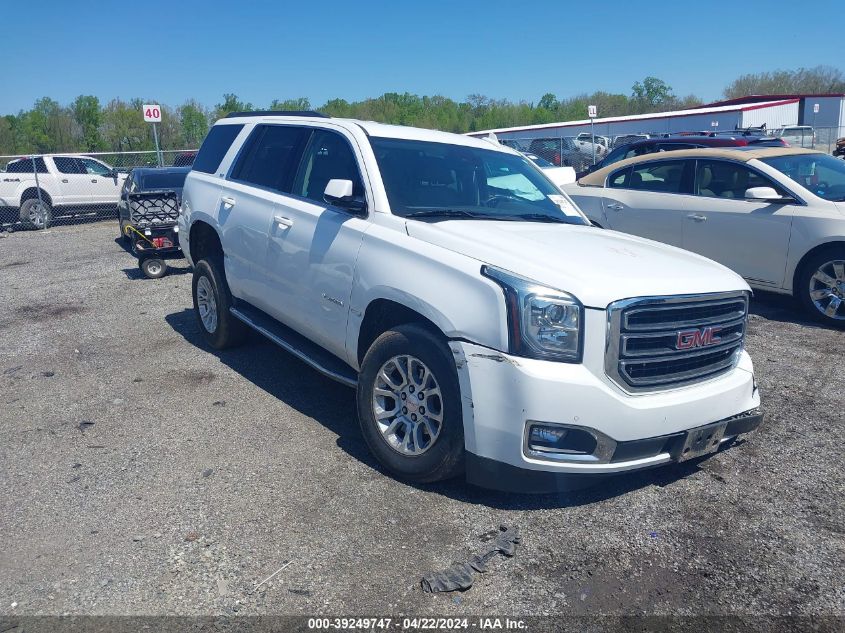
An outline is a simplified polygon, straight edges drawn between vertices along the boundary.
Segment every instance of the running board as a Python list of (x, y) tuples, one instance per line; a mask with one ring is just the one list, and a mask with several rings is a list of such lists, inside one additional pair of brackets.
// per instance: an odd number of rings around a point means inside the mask
[(353, 389), (357, 384), (357, 373), (347, 364), (303, 336), (277, 321), (267, 314), (259, 309), (242, 301), (238, 301), (236, 305), (230, 308), (231, 314), (248, 326), (264, 336), (286, 351), (304, 362), (322, 374)]

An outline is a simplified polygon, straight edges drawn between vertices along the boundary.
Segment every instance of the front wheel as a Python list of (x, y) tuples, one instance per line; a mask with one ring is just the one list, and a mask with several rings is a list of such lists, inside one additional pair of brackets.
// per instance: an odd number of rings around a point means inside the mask
[(822, 251), (813, 256), (804, 264), (798, 277), (795, 293), (805, 310), (814, 318), (827, 324), (845, 328), (845, 248), (833, 247)]
[(32, 198), (23, 202), (20, 208), (20, 219), (23, 224), (38, 230), (48, 228), (52, 222), (52, 210), (50, 204), (44, 200), (40, 200), (37, 198)]
[(230, 310), (233, 300), (224, 276), (222, 263), (215, 260), (203, 259), (196, 264), (193, 272), (192, 291), (195, 314), (202, 334), (206, 342), (214, 349), (225, 349), (239, 344), (245, 336), (246, 326), (231, 314)]
[(384, 466), (400, 477), (415, 482), (432, 482), (456, 477), (464, 470), (464, 435), (459, 384), (452, 354), (442, 338), (417, 325), (400, 325), (380, 335), (367, 352), (363, 361), (357, 388), (357, 406), (362, 433), (371, 451)]

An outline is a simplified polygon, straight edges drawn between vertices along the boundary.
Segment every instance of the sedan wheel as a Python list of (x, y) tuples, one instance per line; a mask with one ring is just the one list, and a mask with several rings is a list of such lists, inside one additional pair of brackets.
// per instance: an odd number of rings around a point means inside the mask
[(835, 259), (821, 264), (809, 279), (809, 293), (811, 301), (820, 314), (829, 319), (840, 321), (845, 321), (845, 259)]

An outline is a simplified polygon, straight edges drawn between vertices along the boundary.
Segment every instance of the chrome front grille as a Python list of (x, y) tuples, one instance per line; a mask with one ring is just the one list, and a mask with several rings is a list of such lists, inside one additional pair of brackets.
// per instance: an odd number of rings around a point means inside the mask
[(744, 344), (748, 307), (748, 294), (743, 292), (701, 295), (635, 298), (615, 302), (608, 307), (608, 341), (605, 362), (607, 376), (628, 392), (658, 391), (695, 383), (715, 377), (728, 371), (735, 366)]

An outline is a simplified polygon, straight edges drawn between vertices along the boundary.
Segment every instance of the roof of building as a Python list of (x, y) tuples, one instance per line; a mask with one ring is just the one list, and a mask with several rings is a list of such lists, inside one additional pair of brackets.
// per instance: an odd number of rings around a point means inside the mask
[(802, 93), (800, 94), (784, 94), (762, 95), (748, 95), (740, 97), (718, 101), (707, 104), (705, 107), (715, 107), (729, 105), (735, 105), (755, 103), (776, 100), (788, 100), (814, 98), (845, 98), (845, 93), (824, 93), (816, 94)]
[(818, 154), (823, 152), (808, 149), (789, 147), (765, 147), (763, 148), (747, 146), (734, 148), (703, 148), (646, 154), (622, 160), (584, 176), (578, 180), (578, 185), (604, 187), (607, 176), (621, 168), (629, 165), (658, 160), (689, 158), (723, 158), (743, 162), (747, 162), (754, 159), (760, 159), (786, 155), (805, 154)]
[[(709, 106), (704, 106), (681, 110), (614, 117), (598, 118), (593, 120), (594, 124), (599, 124), (657, 119), (674, 118), (714, 114), (725, 112), (746, 111), (791, 104), (798, 103), (800, 98), (790, 98), (788, 99), (763, 101), (758, 103), (742, 104), (732, 104)], [(474, 136), (480, 136), (495, 133), (527, 131), (582, 126), (590, 124), (590, 119), (582, 120), (494, 129), (470, 133)]]

